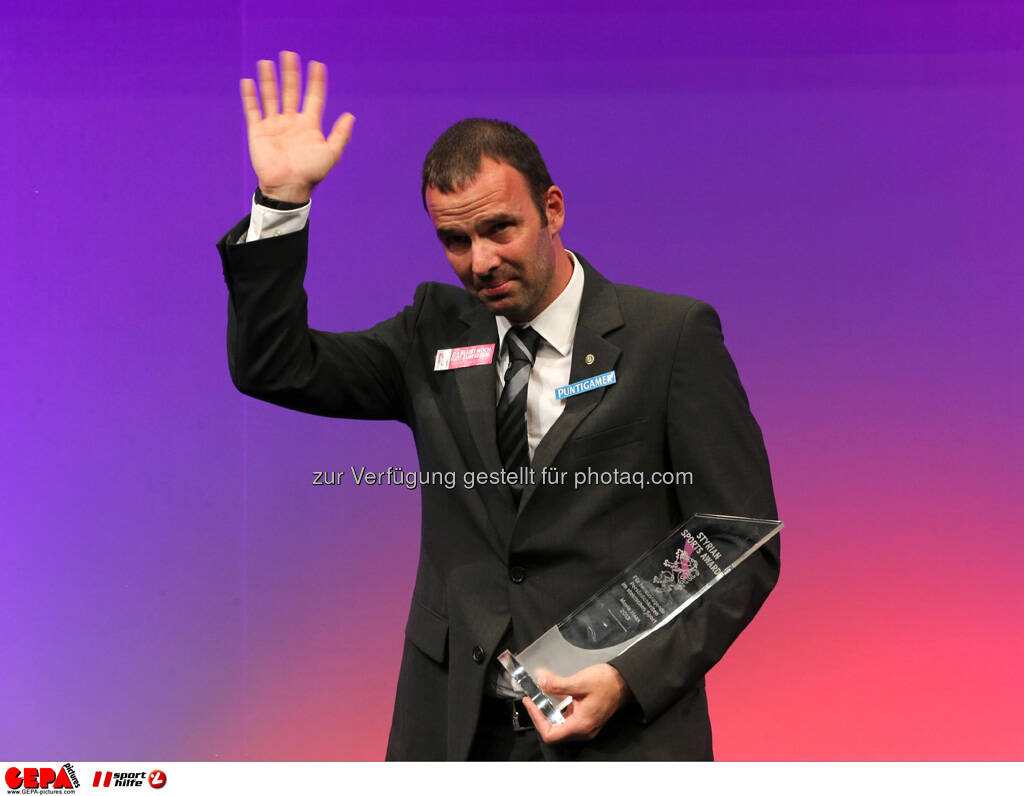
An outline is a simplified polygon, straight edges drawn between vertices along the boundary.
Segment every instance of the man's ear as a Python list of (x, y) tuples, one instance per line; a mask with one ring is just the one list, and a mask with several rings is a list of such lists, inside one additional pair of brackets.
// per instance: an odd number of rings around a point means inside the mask
[(565, 214), (564, 197), (560, 189), (556, 186), (552, 185), (547, 190), (545, 194), (545, 211), (550, 235), (558, 234), (564, 224)]

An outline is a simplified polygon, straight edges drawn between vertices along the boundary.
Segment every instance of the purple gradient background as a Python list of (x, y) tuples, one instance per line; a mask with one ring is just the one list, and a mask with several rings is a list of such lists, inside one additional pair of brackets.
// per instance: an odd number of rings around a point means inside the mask
[(579, 248), (609, 279), (698, 296), (715, 305), (767, 441), (785, 530), (783, 579), (759, 616), (708, 679), (716, 752), (721, 759), (1020, 759), (1024, 753), (1021, 480), (1021, 252), (1024, 248), (1024, 12), (1015, 2), (747, 2), (518, 4), (515, 9), (464, 2), (409, 4), (156, 1), (118, 3), (34, 3), (0, 17), (4, 288), (0, 293), (3, 467), (0, 515), (6, 576), (0, 586), (0, 755), (3, 759), (277, 760), (382, 758), (418, 546), (418, 494), (395, 487), (311, 487), (312, 470), (416, 465), (411, 436), (403, 426), (317, 419), (242, 398), (229, 382), (224, 345), (226, 293), (213, 243), (246, 212), (253, 187), (236, 82), (285, 46), (329, 64), (328, 124), (344, 109), (359, 117), (349, 150), (314, 198), (309, 289), (311, 324), (326, 329), (362, 328), (399, 309), (422, 279), (454, 280), (416, 195), (422, 155), (448, 123), (471, 114), (511, 119), (536, 138), (567, 201), (566, 245)]

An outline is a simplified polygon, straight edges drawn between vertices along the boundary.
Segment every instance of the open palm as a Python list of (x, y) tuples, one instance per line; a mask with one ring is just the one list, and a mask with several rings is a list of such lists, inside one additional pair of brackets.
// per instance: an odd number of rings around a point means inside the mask
[(278, 95), (273, 62), (261, 59), (258, 64), (259, 89), (263, 112), (262, 116), (254, 82), (250, 79), (241, 80), (242, 102), (246, 120), (251, 161), (264, 195), (287, 201), (306, 202), (314, 186), (322, 180), (338, 161), (351, 134), (354, 118), (350, 113), (341, 114), (326, 139), (321, 129), (326, 90), (326, 67), (318, 61), (310, 62), (305, 96), (300, 112), (298, 105), (300, 90), (299, 57), (295, 52), (281, 52), (281, 102), (278, 108)]

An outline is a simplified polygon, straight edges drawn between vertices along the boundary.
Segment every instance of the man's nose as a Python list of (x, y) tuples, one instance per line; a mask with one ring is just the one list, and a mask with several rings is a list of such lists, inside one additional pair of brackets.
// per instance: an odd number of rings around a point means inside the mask
[(484, 240), (478, 240), (473, 242), (472, 247), (472, 260), (471, 265), (473, 274), (478, 277), (485, 277), (500, 265), (501, 259), (497, 252), (497, 248), (491, 242)]

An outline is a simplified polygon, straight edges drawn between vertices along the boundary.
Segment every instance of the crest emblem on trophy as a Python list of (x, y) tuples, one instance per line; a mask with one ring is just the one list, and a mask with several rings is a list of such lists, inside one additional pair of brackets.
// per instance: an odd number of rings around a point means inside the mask
[(698, 563), (692, 556), (694, 549), (692, 543), (687, 540), (682, 549), (676, 548), (674, 561), (667, 559), (662, 563), (666, 570), (653, 578), (652, 582), (658, 592), (663, 593), (681, 590), (698, 576)]

